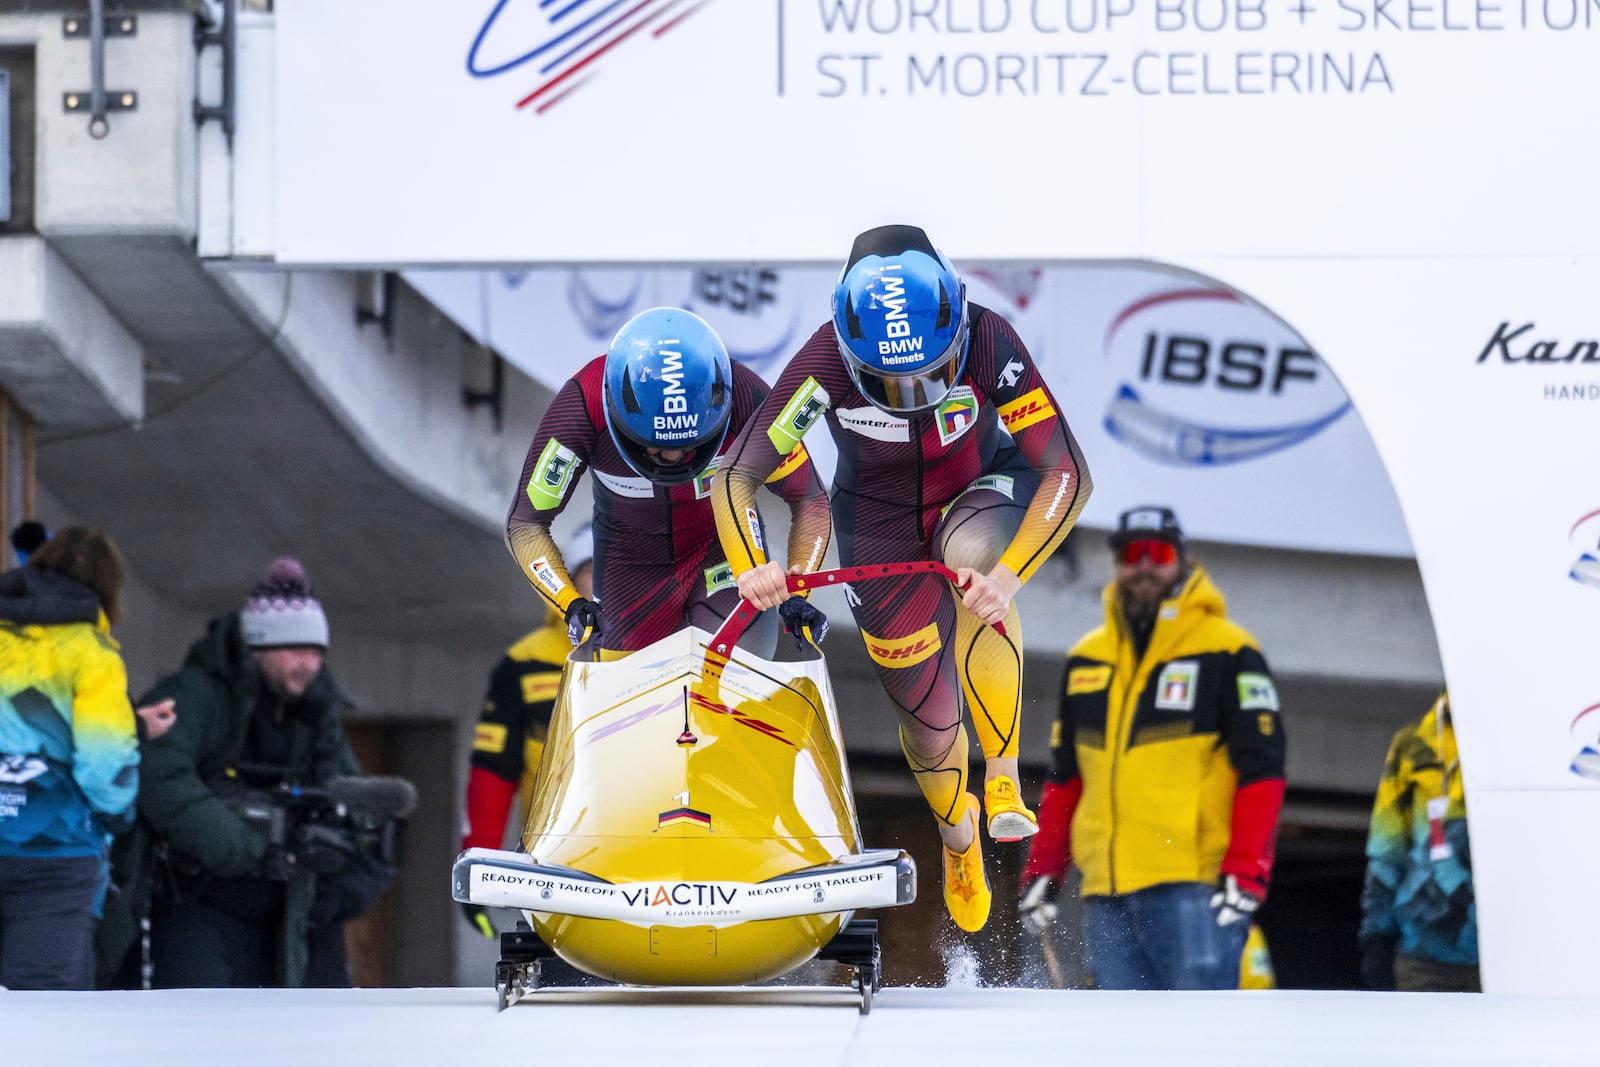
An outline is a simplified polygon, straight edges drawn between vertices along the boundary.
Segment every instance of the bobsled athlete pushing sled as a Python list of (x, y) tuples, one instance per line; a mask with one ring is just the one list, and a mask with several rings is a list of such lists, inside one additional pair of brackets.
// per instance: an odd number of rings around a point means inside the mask
[[(521, 908), (534, 929), (504, 934), (497, 980), (502, 1006), (539, 982), (539, 962), (554, 954), (601, 978), (640, 984), (724, 984), (764, 981), (821, 954), (855, 967), (865, 1011), (879, 978), (875, 922), (849, 922), (853, 910), (909, 902), (915, 870), (902, 852), (862, 852), (832, 697), (819, 651), (827, 619), (800, 595), (791, 596), (736, 641), (757, 613), (746, 610), (716, 535), (709, 486), (725, 448), (766, 396), (765, 383), (734, 363), (709, 325), (681, 309), (655, 308), (625, 323), (609, 347), (560, 390), (535, 433), (507, 525), (507, 542), (525, 576), (589, 652), (569, 659), (547, 728), (521, 853), (471, 847), (456, 862), (454, 896), (469, 904)], [(791, 506), (789, 554), (797, 594), (809, 589), (802, 573), (819, 565), (828, 542), (827, 500), (802, 447), (796, 447), (767, 481)], [(577, 595), (550, 530), (585, 468), (594, 472), (595, 602)], [(809, 649), (799, 662), (770, 663), (778, 620)], [(480, 793), (513, 788), (473, 770)], [(506, 741), (480, 730), (480, 745)]]
[[(904, 851), (862, 849), (835, 706), (822, 653), (807, 637), (801, 659), (772, 662), (735, 645), (756, 611), (745, 603), (714, 635), (690, 626), (619, 661), (593, 662), (581, 648), (569, 659), (542, 758), (521, 852), (474, 848), (462, 853), (453, 870), (457, 901), (521, 909), (533, 931), (504, 934), (495, 983), (502, 1008), (538, 986), (540, 962), (554, 955), (598, 977), (638, 985), (729, 985), (757, 983), (787, 972), (816, 957), (852, 966), (862, 1013), (868, 1012), (881, 975), (875, 920), (851, 920), (854, 910), (909, 904), (915, 897), (915, 864)], [(795, 591), (865, 577), (853, 568), (788, 578)], [(934, 562), (902, 566), (939, 569)]]

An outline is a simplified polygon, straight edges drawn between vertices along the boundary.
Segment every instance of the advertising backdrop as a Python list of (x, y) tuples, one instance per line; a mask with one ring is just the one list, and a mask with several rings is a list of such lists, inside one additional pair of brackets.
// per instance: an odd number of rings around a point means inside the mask
[[(1352, 404), (1327, 365), (1283, 322), (1225, 288), (1151, 266), (1086, 266), (965, 270), (971, 299), (1002, 313), (1017, 327), (1070, 420), (1099, 489), (1090, 499), (1083, 522), (1110, 529), (1121, 509), (1153, 500), (1175, 506), (1193, 538), (1286, 548), (1383, 555), (1411, 555), (1411, 546), (1388, 476)], [(552, 390), (604, 349), (619, 326), (636, 312), (661, 303), (687, 307), (711, 321), (735, 357), (774, 381), (789, 357), (827, 319), (836, 272), (820, 267), (534, 269), (520, 272), (411, 271), (405, 277), (475, 337)], [(825, 432), (806, 439), (827, 476), (833, 448)]]
[[(1179, 288), (1111, 293), (1087, 320), (1038, 331), (1080, 425), (1101, 423), (1093, 452), (1138, 458), (1142, 478), (1179, 456), (1188, 479), (1236, 478), (1257, 499), (1318, 491), (1273, 468), (1356, 427), (1295, 347), (1301, 337), (1337, 374), (1391, 476), (1425, 582), (1457, 719), (1469, 805), (1485, 988), (1494, 993), (1600, 993), (1600, 933), (1589, 904), (1600, 877), (1600, 672), (1596, 668), (1600, 407), (1600, 245), (1599, 65), (1600, 2), (1581, 0), (534, 0), (278, 0), (272, 173), (240, 178), (234, 210), (275, 221), (248, 252), (283, 264), (465, 266), (696, 264), (836, 265), (855, 232), (889, 222), (916, 222), (966, 266), (1157, 261), (1249, 297), (1288, 325), (1280, 334), (1237, 323), (1204, 327), (1213, 341), (1247, 328), (1263, 349), (1260, 381), (1216, 349), (1178, 343), (1193, 315), (1234, 315), (1225, 298)], [(1316, 467), (1366, 480), (1363, 454), (1354, 449)], [(1074, 293), (1044, 292), (1054, 277), (1040, 279), (1039, 305), (1069, 317)], [(614, 314), (623, 294), (595, 285), (585, 314)], [(1272, 409), (1243, 406), (1263, 386), (1277, 388)], [(1096, 505), (1121, 495), (1098, 469)]]

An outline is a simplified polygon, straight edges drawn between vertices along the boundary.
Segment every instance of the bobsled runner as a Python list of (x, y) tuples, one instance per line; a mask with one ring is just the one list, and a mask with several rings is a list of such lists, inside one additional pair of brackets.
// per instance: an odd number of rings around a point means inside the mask
[[(461, 853), (453, 868), (453, 896), (457, 901), (521, 910), (531, 929), (503, 934), (495, 984), (501, 1009), (539, 987), (540, 963), (556, 956), (582, 971), (617, 983), (653, 986), (746, 985), (773, 979), (817, 957), (851, 966), (862, 1013), (869, 1011), (882, 974), (875, 920), (853, 920), (854, 911), (906, 905), (915, 899), (915, 863), (903, 850), (863, 849), (825, 656), (811, 643), (797, 661), (768, 661), (735, 645), (757, 611), (744, 601), (714, 636), (691, 626), (619, 660), (600, 662), (579, 647), (564, 668), (520, 851), (474, 848)], [(955, 575), (936, 562), (837, 569), (788, 578), (790, 591), (915, 570)]]

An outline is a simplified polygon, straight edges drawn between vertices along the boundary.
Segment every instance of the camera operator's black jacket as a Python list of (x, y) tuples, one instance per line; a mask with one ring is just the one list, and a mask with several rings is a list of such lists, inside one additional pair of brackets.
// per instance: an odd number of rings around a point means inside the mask
[[(197, 894), (239, 918), (282, 925), (283, 985), (299, 986), (304, 978), (313, 903), (317, 895), (316, 875), (297, 869), (285, 883), (268, 880), (262, 866), (269, 842), (224, 799), (234, 782), (232, 771), (241, 763), (269, 762), (282, 767), (285, 784), (315, 787), (336, 776), (361, 774), (339, 721), (350, 705), (324, 667), (301, 697), (273, 710), (270, 721), (251, 722), (263, 700), (263, 683), (240, 636), (237, 612), (212, 621), (205, 636), (192, 646), (181, 670), (158, 683), (138, 704), (143, 705), (170, 697), (175, 700), (176, 720), (167, 733), (143, 746), (143, 774), (138, 800), (140, 820), (133, 839), (118, 844), (118, 882), (135, 908), (140, 894), (123, 883), (148, 875), (150, 846), (164, 841), (172, 868), (179, 874), (178, 891)], [(167, 883), (157, 872), (157, 893)]]

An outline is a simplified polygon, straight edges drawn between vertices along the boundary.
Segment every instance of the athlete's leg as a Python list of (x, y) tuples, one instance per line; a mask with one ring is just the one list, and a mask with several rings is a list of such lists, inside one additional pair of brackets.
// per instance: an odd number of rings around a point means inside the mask
[[(1031, 836), (1038, 828), (1032, 813), (1021, 803), (1018, 791), (1018, 753), (1022, 682), (1022, 637), (1020, 616), (1013, 602), (1004, 621), (1004, 637), (958, 605), (955, 609), (957, 672), (985, 758), (985, 796), (991, 835), (1003, 841)], [(984, 573), (992, 569), (1016, 533), (1037, 480), (1030, 469), (1017, 470), (1015, 464), (979, 479), (947, 508), (935, 532), (940, 559), (953, 569), (968, 567)]]

